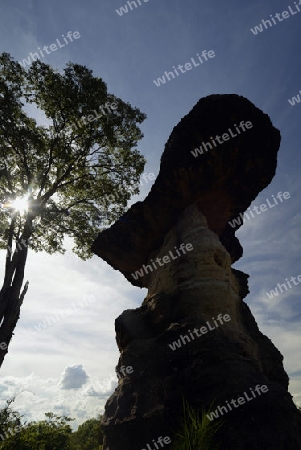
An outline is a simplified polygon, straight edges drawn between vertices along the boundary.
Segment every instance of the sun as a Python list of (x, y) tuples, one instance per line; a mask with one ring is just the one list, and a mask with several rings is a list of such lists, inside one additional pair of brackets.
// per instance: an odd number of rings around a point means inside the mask
[(28, 198), (27, 196), (22, 198), (17, 198), (12, 202), (11, 202), (10, 206), (14, 209), (18, 211), (19, 211), (20, 215), (24, 215), (24, 214), (28, 209)]

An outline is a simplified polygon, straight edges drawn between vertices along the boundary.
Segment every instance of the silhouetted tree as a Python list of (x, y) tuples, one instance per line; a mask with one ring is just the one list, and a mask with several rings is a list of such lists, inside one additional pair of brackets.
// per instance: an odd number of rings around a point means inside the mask
[[(64, 252), (63, 243), (64, 236), (71, 236), (74, 241), (73, 251), (84, 260), (91, 256), (90, 245), (99, 231), (104, 216), (108, 224), (117, 219), (123, 212), (131, 195), (139, 192), (139, 178), (144, 168), (145, 160), (135, 147), (142, 134), (137, 125), (143, 122), (146, 116), (142, 113), (108, 92), (103, 80), (92, 75), (92, 71), (81, 65), (69, 63), (62, 74), (38, 60), (34, 62), (27, 71), (4, 52), (0, 57), (0, 248), (6, 249), (6, 260), (3, 286), (0, 292), (0, 362), (1, 366), (20, 314), (20, 308), (28, 287), (28, 282), (23, 285), (28, 248), (49, 253)], [(42, 116), (40, 125), (28, 115), (34, 106)], [(110, 204), (108, 194), (114, 193), (114, 204)]]

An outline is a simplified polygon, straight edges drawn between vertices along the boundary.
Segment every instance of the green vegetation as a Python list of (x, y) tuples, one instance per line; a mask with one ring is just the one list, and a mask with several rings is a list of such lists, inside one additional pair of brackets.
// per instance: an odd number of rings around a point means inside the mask
[[(214, 441), (214, 437), (219, 428), (222, 426), (222, 423), (217, 421), (212, 422), (206, 415), (206, 411), (202, 410), (201, 417), (199, 412), (195, 410), (183, 399), (183, 421), (182, 426), (179, 432), (177, 432), (172, 441), (171, 450), (218, 450), (218, 446)], [(210, 410), (212, 405), (211, 404), (209, 410)]]
[(101, 423), (102, 416), (99, 415), (97, 418), (89, 419), (79, 426), (77, 431), (72, 434), (71, 438), (73, 445), (71, 448), (73, 450), (101, 450), (102, 448), (103, 436), (103, 432), (102, 428)]
[(103, 434), (101, 423), (102, 416), (99, 416), (95, 419), (90, 419), (79, 426), (77, 431), (73, 432), (69, 424), (73, 419), (63, 416), (57, 416), (51, 412), (45, 413), (46, 419), (41, 421), (36, 422), (22, 423), (22, 416), (16, 411), (12, 410), (10, 406), (14, 399), (7, 401), (6, 405), (0, 412), (0, 450), (97, 450), (102, 450)]

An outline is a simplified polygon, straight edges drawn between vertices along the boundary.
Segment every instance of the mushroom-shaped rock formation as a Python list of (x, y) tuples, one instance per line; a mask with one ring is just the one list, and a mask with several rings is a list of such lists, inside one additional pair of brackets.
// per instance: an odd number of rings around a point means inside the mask
[[(268, 115), (264, 114), (249, 101), (239, 95), (211, 95), (200, 100), (173, 130), (164, 150), (161, 160), (160, 172), (149, 194), (143, 202), (138, 202), (131, 207), (121, 219), (108, 229), (100, 233), (93, 245), (93, 251), (116, 269), (120, 270), (133, 285), (148, 287), (142, 278), (135, 280), (131, 273), (137, 271), (150, 259), (150, 255), (162, 244), (165, 235), (175, 222), (183, 210), (191, 203), (195, 203), (201, 212), (206, 216), (209, 228), (216, 233), (231, 256), (232, 263), (242, 256), (242, 248), (234, 235), (235, 230), (227, 222), (245, 211), (261, 190), (271, 182), (276, 170), (276, 157), (280, 143), (280, 133), (272, 125)], [(191, 153), (203, 143), (207, 144), (207, 152), (202, 145), (203, 153), (196, 157)], [(248, 129), (244, 126), (238, 127), (242, 121), (251, 123), (252, 127)], [(224, 134), (228, 134), (229, 140), (221, 140)], [(214, 136), (219, 136), (221, 145)]]
[(148, 288), (148, 293), (140, 308), (124, 311), (115, 323), (116, 339), (121, 354), (117, 368), (120, 378), (118, 386), (106, 405), (104, 420), (105, 437), (104, 450), (126, 450), (157, 449), (159, 437), (165, 438), (164, 447), (172, 445), (183, 418), (183, 398), (196, 410), (213, 408), (216, 420), (223, 419), (215, 437), (223, 450), (288, 449), (301, 450), (301, 416), (288, 392), (288, 378), (283, 368), (282, 356), (269, 339), (260, 332), (250, 311), (243, 299), (248, 293), (248, 275), (231, 268), (231, 264), (242, 256), (242, 248), (229, 221), (245, 211), (261, 190), (270, 183), (275, 173), (281, 134), (273, 126), (268, 116), (243, 97), (236, 95), (212, 95), (200, 100), (173, 130), (162, 155), (159, 175), (146, 199), (133, 205), (118, 222), (99, 234), (92, 247), (93, 251), (122, 273), (134, 285)]

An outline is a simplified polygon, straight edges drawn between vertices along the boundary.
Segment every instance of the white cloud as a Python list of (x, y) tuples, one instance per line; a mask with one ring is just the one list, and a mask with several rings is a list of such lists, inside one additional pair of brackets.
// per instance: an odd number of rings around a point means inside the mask
[(64, 371), (62, 375), (60, 383), (61, 389), (77, 389), (82, 387), (87, 381), (89, 377), (89, 376), (86, 372), (83, 367), (83, 365), (79, 365), (67, 366)]
[(77, 380), (78, 384), (82, 384), (82, 388), (72, 388), (62, 390), (61, 385), (62, 377), (61, 380), (54, 378), (41, 378), (33, 373), (26, 377), (19, 377), (7, 376), (1, 378), (0, 387), (0, 408), (4, 406), (7, 400), (15, 397), (15, 402), (10, 406), (24, 415), (23, 420), (45, 420), (45, 412), (52, 411), (56, 411), (60, 415), (65, 415), (77, 419), (70, 424), (75, 429), (79, 424), (88, 419), (103, 413), (105, 403), (108, 398), (113, 392), (117, 384), (117, 380), (116, 376), (112, 374), (107, 377), (102, 379), (97, 377), (87, 379), (86, 383), (82, 383), (84, 377), (88, 375), (81, 364), (79, 365), (66, 367), (63, 376), (64, 380), (68, 379), (68, 383)]

